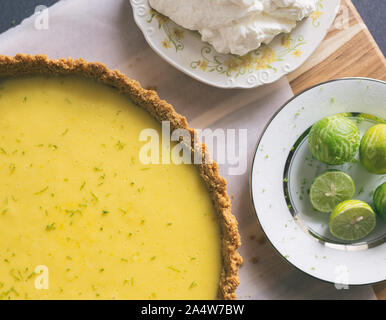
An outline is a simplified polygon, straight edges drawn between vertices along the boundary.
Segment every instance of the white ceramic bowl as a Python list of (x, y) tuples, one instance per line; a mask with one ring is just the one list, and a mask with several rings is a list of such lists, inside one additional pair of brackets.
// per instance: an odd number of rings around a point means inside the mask
[[(386, 221), (378, 219), (376, 228), (368, 237), (355, 242), (345, 242), (335, 238), (328, 231), (328, 214), (315, 212), (312, 207), (307, 192), (313, 179), (325, 170), (335, 168), (343, 170), (352, 176), (356, 184), (355, 198), (372, 204), (372, 191), (379, 185), (386, 181), (386, 176), (369, 174), (358, 162), (350, 163), (340, 166), (327, 166), (312, 158), (307, 143), (308, 131), (313, 124), (324, 117), (339, 113), (349, 113), (362, 133), (371, 126), (379, 122), (386, 123), (386, 82), (363, 78), (347, 78), (322, 83), (303, 92), (286, 103), (270, 121), (260, 139), (255, 155), (251, 173), (251, 194), (258, 220), (271, 243), (282, 256), (299, 269), (319, 279), (338, 284), (363, 285), (386, 280)], [(367, 119), (365, 114), (375, 116)]]
[(130, 0), (133, 9), (135, 21), (143, 33), (146, 40), (155, 52), (176, 68), (194, 78), (212, 86), (223, 88), (253, 88), (267, 83), (271, 83), (301, 66), (315, 50), (321, 42), (332, 24), (340, 6), (340, 0), (317, 0), (317, 11), (310, 17), (301, 22), (290, 34), (277, 36), (272, 43), (242, 57), (228, 54), (226, 55), (217, 53), (212, 46), (201, 41), (199, 34), (182, 28), (166, 18), (151, 10), (147, 0)]

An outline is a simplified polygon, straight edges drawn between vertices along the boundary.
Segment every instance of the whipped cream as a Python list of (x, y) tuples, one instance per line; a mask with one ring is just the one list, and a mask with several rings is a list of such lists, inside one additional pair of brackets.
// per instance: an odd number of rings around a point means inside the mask
[(316, 4), (317, 0), (149, 0), (150, 6), (186, 29), (197, 30), (202, 35), (202, 40), (209, 43), (220, 53), (230, 53), (238, 55), (243, 55), (258, 48), (263, 44), (267, 44), (272, 41), (275, 36), (281, 33), (289, 33), (296, 26), (297, 22), (310, 15), (316, 8)]

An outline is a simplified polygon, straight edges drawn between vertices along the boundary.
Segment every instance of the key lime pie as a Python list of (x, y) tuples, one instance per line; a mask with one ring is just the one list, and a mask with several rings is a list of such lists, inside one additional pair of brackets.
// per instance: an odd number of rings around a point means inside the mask
[[(44, 56), (19, 55), (13, 58), (0, 55), (0, 169), (2, 180), (0, 187), (0, 299), (234, 299), (238, 282), (238, 269), (242, 261), (237, 251), (240, 241), (236, 220), (231, 213), (225, 180), (219, 176), (217, 164), (144, 164), (138, 155), (145, 142), (139, 140), (141, 130), (150, 128), (161, 134), (161, 121), (170, 121), (172, 129), (188, 129), (191, 135), (195, 132), (188, 128), (186, 119), (175, 112), (171, 105), (160, 99), (154, 91), (144, 89), (136, 82), (97, 63), (87, 63), (82, 60), (49, 60)], [(197, 151), (197, 143), (192, 143), (191, 149)], [(202, 155), (207, 156), (206, 148), (202, 148)]]

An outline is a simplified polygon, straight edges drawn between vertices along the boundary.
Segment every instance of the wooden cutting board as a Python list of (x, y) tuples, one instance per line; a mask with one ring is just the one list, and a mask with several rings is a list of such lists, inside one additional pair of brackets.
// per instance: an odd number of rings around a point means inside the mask
[[(325, 39), (316, 51), (302, 67), (287, 76), (293, 91), (296, 94), (311, 86), (321, 82), (336, 78), (361, 76), (379, 79), (386, 81), (386, 60), (354, 6), (350, 0), (341, 0), (341, 7), (333, 25), (330, 29)], [(386, 300), (386, 282), (374, 286), (375, 292), (379, 300)]]

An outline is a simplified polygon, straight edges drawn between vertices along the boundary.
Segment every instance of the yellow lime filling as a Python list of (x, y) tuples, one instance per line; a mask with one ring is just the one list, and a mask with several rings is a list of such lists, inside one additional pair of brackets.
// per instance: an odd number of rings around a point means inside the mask
[(221, 264), (221, 251), (219, 226), (210, 196), (194, 165), (158, 164), (144, 165), (139, 160), (139, 151), (144, 144), (139, 139), (140, 132), (147, 128), (157, 129), (161, 137), (161, 126), (147, 112), (133, 104), (128, 98), (108, 86), (84, 79), (72, 77), (46, 78), (37, 77), (2, 80), (0, 84), (0, 299), (214, 299), (217, 295)]

